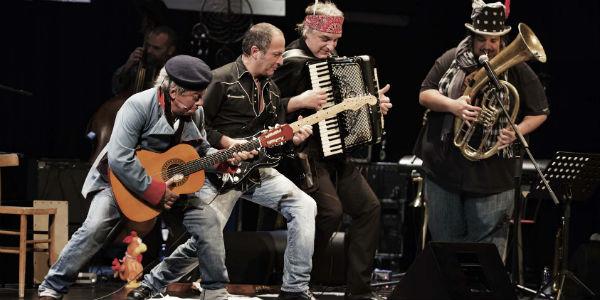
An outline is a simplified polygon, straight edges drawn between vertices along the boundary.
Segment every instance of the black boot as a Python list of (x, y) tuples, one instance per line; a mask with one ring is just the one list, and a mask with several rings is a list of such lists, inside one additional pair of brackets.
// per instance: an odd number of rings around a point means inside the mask
[(140, 286), (130, 291), (127, 295), (127, 300), (143, 300), (148, 299), (152, 297), (154, 293), (153, 292), (149, 287), (142, 285), (140, 285)]
[(383, 300), (383, 298), (375, 293), (376, 292), (369, 292), (361, 294), (356, 294), (346, 293), (345, 296), (345, 300)]

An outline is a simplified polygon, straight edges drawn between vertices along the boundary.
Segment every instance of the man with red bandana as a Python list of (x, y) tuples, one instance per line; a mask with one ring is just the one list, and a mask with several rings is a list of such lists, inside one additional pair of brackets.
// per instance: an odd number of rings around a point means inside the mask
[[(370, 282), (375, 252), (378, 244), (380, 217), (380, 205), (379, 200), (355, 165), (343, 155), (326, 158), (322, 157), (320, 136), (316, 134), (317, 138), (309, 138), (306, 146), (298, 156), (305, 156), (311, 172), (302, 168), (299, 158), (285, 163), (281, 168), (294, 182), (315, 199), (318, 208), (316, 222), (314, 264), (328, 263), (325, 254), (333, 234), (341, 224), (344, 213), (352, 217), (352, 223), (346, 236), (347, 241), (346, 276), (346, 299), (358, 300), (380, 298), (371, 290)], [(287, 103), (287, 109), (292, 119), (299, 115), (307, 116), (320, 109), (326, 102), (325, 90), (319, 89), (312, 89), (305, 62), (318, 60), (337, 55), (335, 49), (339, 40), (342, 36), (343, 13), (331, 2), (319, 2), (306, 8), (306, 18), (296, 27), (301, 36), (287, 46), (283, 64), (272, 77), (280, 88), (282, 100)], [(388, 97), (383, 94), (389, 90), (388, 85), (379, 91), (382, 111), (385, 115), (392, 106)], [(306, 184), (309, 180), (313, 184)]]

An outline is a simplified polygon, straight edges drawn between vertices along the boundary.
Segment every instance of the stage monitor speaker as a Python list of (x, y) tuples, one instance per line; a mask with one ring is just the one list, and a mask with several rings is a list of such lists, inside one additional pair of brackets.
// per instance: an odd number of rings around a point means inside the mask
[(451, 243), (431, 242), (417, 258), (392, 293), (390, 300), (467, 300), (471, 299), (486, 300), (490, 299), (501, 300), (517, 299), (516, 294), (511, 284), (507, 273), (503, 265), (496, 247), (492, 244), (476, 243)]
[(408, 229), (404, 227), (405, 222), (405, 218), (407, 191), (407, 175), (401, 172), (398, 163), (384, 162), (378, 162), (367, 164), (358, 164), (359, 169), (378, 198), (381, 205), (381, 226), (378, 249), (376, 258), (379, 263), (375, 266), (382, 268), (395, 268), (388, 265), (389, 264), (396, 265), (405, 254), (405, 238), (404, 233)]
[[(257, 284), (266, 285), (281, 284), (284, 256), (287, 243), (287, 230), (277, 230), (275, 231), (243, 232), (224, 232), (224, 239), (226, 251), (226, 264), (231, 284)], [(325, 285), (344, 285), (345, 279), (344, 232), (336, 232), (329, 247), (325, 252), (326, 257), (320, 262), (313, 265), (311, 281)]]
[(283, 268), (283, 255), (286, 243), (286, 231), (264, 232), (224, 232), (224, 238), (226, 253), (226, 264), (231, 283), (240, 284), (261, 284), (263, 285), (276, 283), (280, 279)]
[(592, 241), (580, 245), (574, 253), (570, 262), (570, 270), (589, 288), (596, 294), (596, 297), (590, 297), (586, 290), (567, 277), (565, 280), (565, 289), (564, 293), (565, 299), (579, 300), (588, 299), (600, 299), (600, 241)]
[(37, 176), (34, 176), (29, 183), (29, 188), (32, 199), (49, 200), (63, 200), (68, 201), (69, 235), (70, 237), (78, 227), (79, 228), (85, 219), (89, 208), (90, 202), (83, 198), (80, 192), (90, 167), (89, 163), (77, 160), (53, 160), (47, 159), (37, 161)]
[(313, 267), (311, 275), (311, 282), (314, 283), (327, 286), (340, 286), (346, 284), (346, 262), (347, 256), (345, 252), (346, 243), (345, 238), (345, 232), (334, 232), (332, 237), (323, 257), (313, 260)]

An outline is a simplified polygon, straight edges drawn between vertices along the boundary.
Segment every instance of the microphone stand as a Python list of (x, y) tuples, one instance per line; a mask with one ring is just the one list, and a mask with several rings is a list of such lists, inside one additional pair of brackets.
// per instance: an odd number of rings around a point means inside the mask
[[(559, 206), (559, 200), (542, 172), (538, 163), (534, 158), (531, 152), (528, 144), (521, 132), (511, 118), (502, 100), (502, 92), (504, 89), (500, 83), (497, 76), (488, 62), (487, 54), (479, 57), (479, 61), (485, 69), (487, 74), (491, 81), (497, 89), (497, 93), (494, 93), (497, 102), (523, 148), (531, 161), (555, 205)], [(513, 225), (513, 238), (512, 249), (513, 253), (512, 280), (516, 287), (526, 291), (529, 290), (520, 285), (519, 252), (520, 229), (521, 207), (522, 200), (520, 201), (522, 196), (520, 188), (520, 184), (521, 168), (518, 164), (521, 160), (517, 159), (517, 167), (515, 178), (514, 216)]]

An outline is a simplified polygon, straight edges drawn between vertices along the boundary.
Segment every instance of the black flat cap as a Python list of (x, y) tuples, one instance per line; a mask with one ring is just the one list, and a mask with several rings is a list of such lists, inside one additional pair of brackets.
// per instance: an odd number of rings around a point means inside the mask
[(202, 90), (206, 88), (212, 79), (212, 74), (209, 66), (200, 59), (189, 55), (179, 55), (171, 58), (165, 63), (165, 69), (170, 79), (178, 85), (188, 90)]

